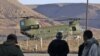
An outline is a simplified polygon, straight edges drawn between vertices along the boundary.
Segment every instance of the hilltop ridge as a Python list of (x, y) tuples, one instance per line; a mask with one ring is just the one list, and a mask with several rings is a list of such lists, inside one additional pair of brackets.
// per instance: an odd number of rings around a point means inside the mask
[(22, 17), (33, 16), (34, 18), (32, 19), (38, 19), (38, 18), (41, 20), (38, 20), (41, 26), (44, 27), (49, 26), (53, 26), (63, 24), (56, 21), (45, 19), (48, 18), (44, 15), (34, 10), (33, 10), (30, 8), (18, 2), (18, 0), (0, 0), (0, 34), (2, 35), (3, 33), (3, 35), (11, 33), (18, 33), (16, 34), (20, 35), (20, 29), (19, 24), (20, 22), (19, 21), (24, 18), (19, 18)]
[(4, 34), (2, 35), (4, 35), (12, 33), (18, 33), (16, 34), (20, 35), (20, 32), (19, 21), (24, 18), (19, 18), (22, 17), (26, 16), (24, 17), (29, 16), (33, 16), (37, 18), (47, 18), (47, 17), (35, 11), (34, 11), (26, 6), (23, 5), (16, 0), (0, 0), (0, 35)]
[[(37, 5), (26, 5), (29, 7), (36, 11), (37, 11), (42, 14), (43, 14), (48, 17), (52, 18), (54, 20), (59, 20), (61, 22), (65, 22), (65, 23), (69, 21), (65, 19), (72, 18), (77, 18), (86, 19), (86, 4), (84, 3), (53, 3), (55, 4), (51, 4)], [(88, 19), (95, 19), (93, 20), (88, 20), (88, 27), (99, 28), (100, 28), (99, 19), (100, 21), (100, 15), (99, 17), (100, 13), (100, 4), (97, 4), (89, 3), (89, 5), (88, 9), (89, 7), (88, 12)], [(81, 25), (85, 25), (85, 20), (80, 20), (81, 24), (80, 22)], [(65, 18), (62, 18), (63, 17)]]

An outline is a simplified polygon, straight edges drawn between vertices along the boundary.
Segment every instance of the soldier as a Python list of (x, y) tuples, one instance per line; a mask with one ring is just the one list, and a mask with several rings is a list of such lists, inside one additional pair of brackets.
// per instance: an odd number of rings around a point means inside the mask
[(61, 41), (62, 37), (63, 37), (61, 32), (58, 32), (56, 36), (56, 39), (51, 42), (48, 47), (48, 52), (50, 56), (67, 56), (67, 55), (69, 52), (69, 47), (66, 41), (62, 40)]
[(24, 56), (19, 46), (15, 44), (19, 43), (17, 41), (17, 36), (14, 34), (9, 34), (7, 37), (7, 39), (4, 43), (0, 45), (0, 56)]

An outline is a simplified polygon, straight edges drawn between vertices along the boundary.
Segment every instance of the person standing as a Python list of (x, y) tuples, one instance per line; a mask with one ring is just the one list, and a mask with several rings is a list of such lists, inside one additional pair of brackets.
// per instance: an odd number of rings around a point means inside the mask
[(79, 56), (98, 56), (98, 46), (99, 44), (95, 38), (93, 38), (93, 34), (91, 30), (85, 30), (83, 34), (83, 38), (84, 42), (81, 46), (80, 44), (79, 50), (80, 50), (78, 53)]
[(55, 38), (49, 45), (48, 48), (48, 52), (50, 56), (67, 56), (67, 55), (69, 52), (69, 47), (66, 41), (64, 40), (62, 40), (63, 34), (62, 36), (62, 32), (58, 32), (56, 36), (56, 40)]
[(7, 37), (7, 39), (4, 43), (0, 45), (0, 56), (24, 56), (19, 46), (15, 44), (19, 43), (17, 41), (17, 36), (14, 34), (9, 34)]

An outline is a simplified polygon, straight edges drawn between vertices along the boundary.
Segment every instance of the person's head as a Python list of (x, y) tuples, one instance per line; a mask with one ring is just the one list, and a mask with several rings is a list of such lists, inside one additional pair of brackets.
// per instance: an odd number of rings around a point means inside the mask
[(7, 41), (14, 42), (15, 44), (19, 43), (17, 41), (17, 36), (14, 34), (9, 34), (7, 37)]
[(57, 32), (56, 37), (58, 39), (62, 39), (63, 35), (62, 36), (62, 32)]
[(83, 37), (84, 41), (85, 41), (92, 38), (93, 36), (93, 34), (91, 30), (85, 30), (83, 34)]

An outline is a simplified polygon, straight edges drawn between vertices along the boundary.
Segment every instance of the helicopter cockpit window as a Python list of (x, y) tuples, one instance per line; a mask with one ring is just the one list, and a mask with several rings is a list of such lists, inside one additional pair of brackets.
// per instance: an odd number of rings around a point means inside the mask
[(39, 25), (31, 25), (31, 29), (39, 29)]
[(72, 28), (72, 31), (76, 31), (76, 27), (74, 25)]
[(21, 25), (25, 25), (23, 21), (20, 22)]

